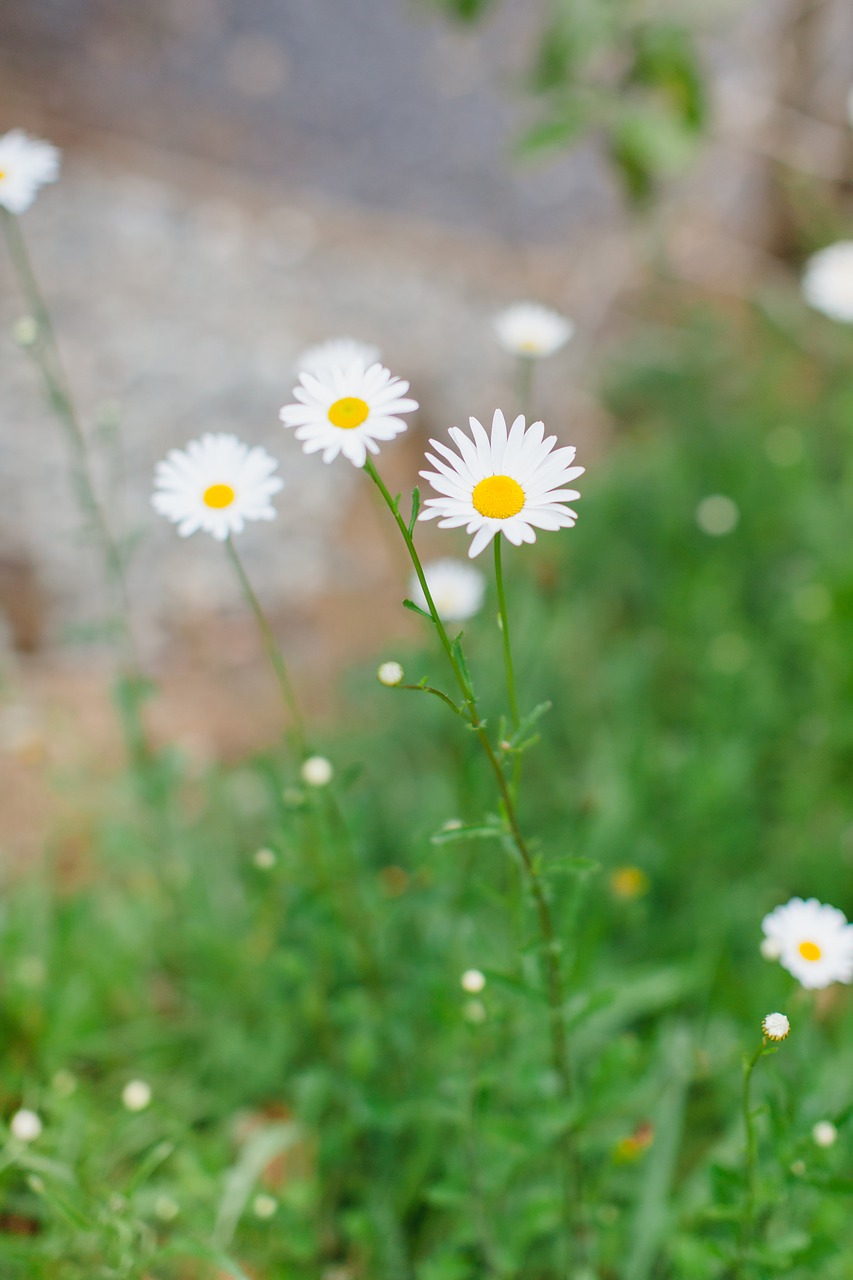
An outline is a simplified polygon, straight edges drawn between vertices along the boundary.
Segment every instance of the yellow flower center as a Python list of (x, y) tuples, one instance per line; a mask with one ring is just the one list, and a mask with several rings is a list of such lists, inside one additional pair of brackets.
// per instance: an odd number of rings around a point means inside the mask
[(203, 495), (203, 500), (206, 505), (215, 509), (221, 509), (230, 506), (235, 499), (235, 490), (228, 484), (219, 483), (208, 486)]
[(494, 475), (481, 480), (475, 487), (472, 494), (472, 502), (477, 511), (485, 517), (497, 519), (508, 519), (522, 510), (525, 500), (524, 490), (514, 478), (504, 475)]
[(1, 170), (0, 171), (0, 180), (5, 179), (6, 175), (5, 171)]
[(822, 953), (821, 947), (811, 941), (804, 941), (799, 944), (799, 952), (803, 959), (814, 962), (820, 960)]
[(328, 418), (331, 424), (339, 428), (347, 430), (356, 428), (366, 421), (370, 412), (369, 406), (363, 399), (356, 397), (345, 397), (333, 402), (328, 411)]

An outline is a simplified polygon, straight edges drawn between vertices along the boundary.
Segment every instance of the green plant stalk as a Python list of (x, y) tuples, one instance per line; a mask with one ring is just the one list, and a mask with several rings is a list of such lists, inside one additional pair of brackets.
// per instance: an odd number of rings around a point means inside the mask
[(267, 618), (248, 577), (230, 534), (225, 541), (225, 547), (236, 574), (245, 599), (254, 617), (280, 692), (286, 713), (292, 724), (293, 733), (300, 758), (304, 759), (310, 754), (304, 724), (284, 657)]
[[(465, 701), (467, 716), (493, 771), (501, 800), (509, 836), (521, 860), (533, 899), (541, 937), (548, 1002), (552, 1065), (559, 1080), (564, 1097), (568, 1100), (572, 1093), (572, 1076), (565, 1016), (565, 996), (560, 957), (560, 945), (557, 939), (547, 894), (540, 872), (520, 828), (513, 793), (478, 712), (475, 696), (468, 677), (456, 657), (449, 637), (432, 598), (420, 558), (413, 539), (395, 501), (380, 476), (372, 460), (369, 456), (364, 468), (379, 490), (401, 533), (441, 642)], [(564, 1162), (564, 1217), (567, 1233), (572, 1231), (575, 1219), (575, 1203), (579, 1200), (580, 1172), (568, 1131), (561, 1146)]]
[(751, 1058), (744, 1062), (742, 1093), (742, 1112), (746, 1145), (745, 1160), (745, 1176), (746, 1192), (739, 1244), (739, 1260), (741, 1265), (752, 1240), (754, 1226), (756, 1189), (757, 1144), (751, 1102), (751, 1086), (754, 1069), (765, 1049), (767, 1040), (763, 1039)]
[(503, 578), (501, 549), (502, 545), (502, 536), (499, 531), (494, 538), (494, 561), (499, 610), (500, 625), (502, 633), (504, 660), (506, 672), (507, 687), (513, 731), (517, 731), (520, 726), (520, 717), (517, 696), (511, 648), (510, 633)]

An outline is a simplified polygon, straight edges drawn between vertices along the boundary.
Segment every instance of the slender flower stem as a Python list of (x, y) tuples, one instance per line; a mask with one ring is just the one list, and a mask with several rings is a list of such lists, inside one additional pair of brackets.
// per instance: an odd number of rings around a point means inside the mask
[(765, 1049), (766, 1041), (764, 1038), (753, 1055), (744, 1062), (742, 1094), (742, 1112), (746, 1145), (745, 1168), (746, 1195), (741, 1230), (739, 1249), (739, 1260), (741, 1265), (752, 1240), (755, 1213), (757, 1148), (754, 1121), (751, 1103), (751, 1086), (754, 1069)]
[(247, 575), (230, 534), (225, 541), (226, 550), (237, 575), (242, 591), (256, 622), (280, 691), (285, 708), (292, 723), (294, 736), (301, 757), (305, 758), (309, 753), (304, 723), (283, 655), (267, 618)]
[(520, 717), (518, 705), (511, 649), (509, 625), (503, 579), (501, 550), (503, 537), (499, 531), (494, 538), (494, 552), (495, 574), (499, 607), (499, 613), (503, 642), (503, 647), (509, 702), (513, 729), (517, 731), (520, 726)]
[[(561, 961), (561, 947), (556, 935), (548, 897), (539, 869), (519, 825), (514, 796), (479, 713), (471, 683), (459, 654), (451, 642), (431, 596), (424, 571), (412, 535), (395, 502), (372, 461), (368, 456), (365, 469), (379, 490), (400, 530), (441, 642), (465, 700), (467, 718), (479, 741), (493, 771), (501, 800), (508, 834), (521, 860), (533, 899), (540, 932), (548, 1000), (552, 1065), (566, 1101), (572, 1092), (572, 1076), (565, 1016), (565, 999)], [(561, 1146), (564, 1163), (564, 1217), (567, 1234), (573, 1230), (576, 1203), (579, 1199), (580, 1172), (568, 1129)]]

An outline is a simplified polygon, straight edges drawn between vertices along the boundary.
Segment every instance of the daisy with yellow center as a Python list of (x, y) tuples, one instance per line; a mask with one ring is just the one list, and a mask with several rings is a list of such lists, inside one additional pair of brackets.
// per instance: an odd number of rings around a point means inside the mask
[(498, 410), (494, 414), (490, 436), (476, 418), (470, 418), (471, 438), (455, 427), (448, 432), (459, 452), (436, 440), (429, 441), (437, 453), (425, 455), (435, 470), (419, 473), (441, 497), (426, 499), (419, 519), (439, 518), (439, 528), (463, 527), (473, 536), (468, 557), (475, 557), (501, 532), (515, 545), (535, 542), (534, 528), (552, 530), (575, 525), (577, 514), (564, 504), (580, 497), (578, 491), (564, 487), (583, 473), (584, 468), (573, 466), (575, 447), (555, 448), (556, 436), (545, 437), (543, 422), (537, 422), (526, 428), (524, 416), (517, 417), (508, 433), (503, 413)]
[(843, 912), (836, 908), (811, 899), (794, 898), (766, 916), (762, 923), (765, 939), (769, 941), (781, 964), (806, 988), (821, 988), (836, 982), (853, 982), (853, 925), (849, 925)]
[(573, 335), (575, 326), (571, 320), (554, 310), (533, 302), (523, 302), (512, 305), (499, 313), (493, 319), (493, 329), (499, 345), (510, 354), (529, 359), (540, 359), (552, 355), (569, 341)]
[(365, 465), (368, 452), (379, 453), (378, 441), (389, 440), (406, 430), (407, 424), (399, 415), (417, 410), (417, 402), (405, 396), (410, 384), (391, 375), (390, 371), (377, 362), (366, 368), (360, 357), (346, 366), (330, 364), (317, 375), (304, 369), (293, 393), (297, 402), (281, 408), (280, 419), (286, 427), (293, 427), (306, 453), (320, 452), (328, 464), (341, 453), (359, 468)]
[(57, 148), (46, 142), (29, 137), (23, 130), (15, 129), (0, 137), (0, 205), (15, 214), (21, 214), (29, 208), (42, 186), (56, 180), (59, 174), (60, 154)]
[(251, 448), (232, 435), (223, 433), (209, 434), (187, 444), (186, 450), (172, 450), (155, 470), (155, 490), (151, 500), (156, 510), (177, 525), (179, 536), (187, 537), (201, 529), (220, 541), (242, 531), (247, 520), (272, 520), (276, 515), (270, 500), (282, 487), (282, 480), (273, 474), (278, 463), (260, 447)]

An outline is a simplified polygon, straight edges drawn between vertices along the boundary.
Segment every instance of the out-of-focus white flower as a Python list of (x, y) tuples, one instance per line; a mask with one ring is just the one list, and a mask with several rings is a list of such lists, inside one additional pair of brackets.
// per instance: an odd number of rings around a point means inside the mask
[(781, 1041), (787, 1038), (790, 1032), (790, 1023), (788, 1018), (784, 1013), (775, 1012), (766, 1015), (762, 1022), (762, 1027), (765, 1037), (774, 1041)]
[(254, 853), (252, 861), (256, 868), (263, 870), (271, 870), (275, 865), (277, 860), (275, 852), (268, 848), (260, 848)]
[(283, 487), (283, 481), (273, 474), (279, 464), (259, 446), (251, 448), (229, 433), (208, 434), (199, 440), (191, 441), (185, 450), (174, 449), (157, 465), (152, 503), (157, 511), (177, 525), (177, 533), (184, 538), (202, 529), (220, 541), (242, 531), (247, 520), (273, 520), (276, 513), (269, 499)]
[(697, 507), (695, 517), (699, 528), (705, 533), (711, 536), (723, 536), (733, 531), (739, 520), (739, 510), (735, 502), (730, 498), (724, 495), (714, 494), (703, 499)]
[(381, 355), (379, 347), (348, 337), (341, 337), (310, 346), (302, 352), (297, 362), (297, 373), (308, 372), (323, 382), (331, 371), (348, 369), (359, 360), (365, 369), (380, 361)]
[(836, 981), (848, 983), (853, 979), (853, 925), (848, 923), (842, 911), (812, 898), (805, 901), (797, 896), (764, 917), (762, 925), (765, 936), (775, 941), (780, 947), (780, 963), (806, 988), (823, 988)]
[[(439, 615), (445, 622), (464, 621), (478, 613), (482, 606), (486, 588), (485, 576), (473, 566), (453, 558), (444, 558), (425, 565), (424, 572), (429, 590)], [(427, 602), (416, 573), (410, 579), (410, 594), (412, 601), (427, 611)]]
[(293, 394), (297, 403), (284, 406), (279, 415), (284, 427), (292, 427), (306, 454), (322, 451), (323, 461), (329, 463), (342, 452), (356, 467), (364, 467), (368, 451), (379, 453), (378, 441), (390, 440), (407, 429), (407, 424), (399, 415), (417, 410), (417, 401), (406, 397), (409, 385), (377, 362), (366, 369), (361, 360), (355, 360), (350, 366), (329, 368), (322, 377), (303, 371)]
[(511, 306), (500, 312), (493, 319), (493, 328), (499, 345), (510, 354), (531, 358), (542, 358), (552, 355), (569, 341), (574, 334), (575, 326), (569, 318), (549, 308), (533, 302), (522, 302)]
[(30, 137), (23, 130), (15, 129), (0, 137), (0, 205), (16, 215), (26, 211), (33, 202), (40, 188), (58, 178), (60, 163), (60, 151), (50, 143)]
[(278, 1203), (272, 1196), (265, 1194), (259, 1194), (254, 1199), (252, 1205), (253, 1212), (256, 1217), (262, 1220), (266, 1220), (272, 1217), (276, 1212), (278, 1207)]
[(812, 1137), (816, 1145), (822, 1148), (828, 1148), (834, 1145), (838, 1136), (838, 1132), (836, 1126), (831, 1121), (823, 1120), (816, 1123), (812, 1129)]
[(15, 1138), (22, 1142), (29, 1143), (38, 1139), (44, 1129), (39, 1115), (31, 1110), (21, 1109), (14, 1114), (10, 1122), (10, 1131)]
[(377, 673), (377, 678), (380, 683), (387, 687), (393, 687), (397, 686), (402, 682), (404, 675), (403, 668), (399, 662), (391, 660), (382, 663), (379, 667)]
[(470, 969), (463, 973), (461, 979), (461, 985), (464, 991), (470, 994), (479, 994), (484, 988), (486, 984), (486, 979), (483, 973), (476, 969)]
[(329, 784), (332, 779), (334, 771), (331, 762), (326, 758), (318, 755), (307, 758), (303, 763), (300, 770), (302, 781), (308, 786), (320, 788)]
[(140, 1080), (132, 1080), (125, 1085), (121, 1095), (123, 1104), (127, 1110), (134, 1112), (145, 1110), (150, 1104), (152, 1097), (152, 1091), (150, 1086), (147, 1082)]
[(817, 252), (807, 260), (802, 279), (802, 292), (807, 303), (830, 318), (847, 323), (853, 323), (853, 241), (840, 241)]
[(515, 545), (535, 542), (534, 526), (548, 531), (575, 525), (577, 514), (564, 504), (581, 496), (577, 491), (563, 487), (583, 473), (584, 468), (571, 466), (576, 453), (574, 447), (554, 448), (556, 436), (544, 437), (544, 423), (537, 422), (526, 428), (524, 415), (517, 416), (508, 434), (504, 414), (499, 409), (494, 415), (490, 437), (477, 419), (469, 419), (473, 439), (454, 426), (448, 432), (459, 450), (458, 454), (437, 440), (429, 441), (440, 457), (427, 452), (426, 458), (437, 470), (419, 472), (442, 497), (427, 499), (418, 519), (439, 518), (439, 528), (466, 527), (466, 532), (474, 535), (468, 557), (477, 556), (500, 531)]

